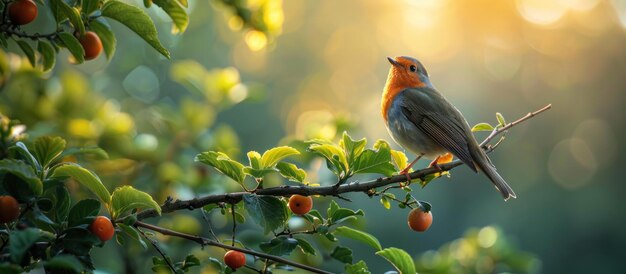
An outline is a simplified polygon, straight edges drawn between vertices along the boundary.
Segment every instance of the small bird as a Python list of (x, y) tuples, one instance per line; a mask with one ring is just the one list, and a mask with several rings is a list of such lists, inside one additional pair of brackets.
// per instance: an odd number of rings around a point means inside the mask
[(391, 64), (386, 84), (382, 96), (382, 114), (389, 132), (393, 139), (401, 146), (416, 154), (417, 158), (400, 173), (406, 175), (413, 164), (423, 157), (435, 159), (431, 165), (437, 167), (436, 160), (447, 152), (458, 158), (475, 172), (482, 171), (491, 181), (506, 200), (512, 197), (516, 198), (514, 191), (497, 172), (495, 167), (475, 139), (465, 118), (442, 94), (437, 91), (431, 83), (427, 71), (419, 61), (410, 57), (403, 56), (394, 58), (387, 58)]

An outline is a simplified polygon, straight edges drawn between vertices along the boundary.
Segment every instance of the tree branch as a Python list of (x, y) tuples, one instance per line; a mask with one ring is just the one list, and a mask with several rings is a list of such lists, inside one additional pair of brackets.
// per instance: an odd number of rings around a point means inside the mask
[(314, 273), (325, 274), (333, 274), (329, 272), (306, 265), (295, 262), (276, 256), (252, 250), (228, 245), (206, 238), (202, 237), (179, 232), (138, 221), (134, 224), (135, 227), (141, 227), (155, 231), (165, 235), (173, 236), (189, 240), (197, 243), (203, 246), (206, 245), (215, 246), (230, 250), (234, 250), (251, 255), (281, 263), (309, 271)]
[[(296, 194), (309, 196), (315, 195), (341, 197), (340, 195), (344, 193), (355, 192), (367, 192), (372, 189), (406, 181), (407, 179), (404, 174), (381, 178), (363, 182), (353, 182), (337, 186), (335, 185), (314, 187), (301, 185), (297, 186), (290, 186), (286, 185), (282, 186), (262, 189), (258, 189), (255, 193), (257, 195), (282, 196), (290, 196)], [(167, 213), (179, 210), (187, 209), (191, 210), (199, 208), (209, 204), (220, 203), (236, 203), (242, 200), (243, 196), (251, 193), (247, 192), (234, 192), (230, 193), (209, 195), (203, 197), (186, 200), (166, 201), (161, 207), (163, 213)], [(530, 113), (514, 121), (494, 130), (480, 145), (488, 151), (492, 151), (494, 147), (486, 149), (486, 145), (495, 137), (501, 134), (511, 128), (551, 108), (551, 104), (540, 109)], [(449, 163), (438, 165), (438, 168), (431, 167), (415, 171), (407, 175), (412, 179), (423, 178), (428, 175), (452, 169), (463, 164), (460, 160), (456, 160)], [(146, 210), (137, 215), (138, 220), (159, 216), (155, 210)]]

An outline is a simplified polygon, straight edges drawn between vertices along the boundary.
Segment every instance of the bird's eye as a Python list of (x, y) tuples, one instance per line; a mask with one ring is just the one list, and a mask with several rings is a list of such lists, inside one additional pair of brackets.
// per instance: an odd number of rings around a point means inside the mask
[(411, 71), (414, 72), (417, 70), (416, 66), (415, 65), (411, 65), (410, 68)]

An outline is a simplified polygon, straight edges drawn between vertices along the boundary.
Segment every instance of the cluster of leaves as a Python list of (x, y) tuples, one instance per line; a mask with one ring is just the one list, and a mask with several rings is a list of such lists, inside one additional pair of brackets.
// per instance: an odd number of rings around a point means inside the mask
[[(160, 207), (149, 195), (130, 186), (119, 187), (110, 193), (96, 174), (76, 163), (63, 160), (80, 155), (92, 155), (103, 158), (107, 157), (107, 153), (98, 148), (66, 148), (66, 141), (59, 137), (39, 137), (28, 146), (11, 133), (18, 123), (14, 121), (2, 124), (2, 146), (7, 148), (7, 154), (0, 161), (0, 195), (11, 195), (22, 205), (19, 219), (0, 230), (0, 236), (2, 243), (0, 250), (0, 268), (2, 273), (17, 273), (43, 267), (48, 271), (65, 271), (76, 273), (94, 269), (90, 254), (91, 248), (105, 244), (89, 231), (88, 227), (103, 207), (113, 219), (127, 219), (139, 209), (153, 209), (160, 213)], [(85, 198), (73, 204), (67, 184), (71, 182), (78, 183), (95, 195), (98, 199)], [(124, 224), (119, 223), (120, 229), (136, 234), (130, 223)], [(3, 117), (3, 121), (9, 120)]]
[[(158, 33), (153, 21), (145, 11), (135, 6), (117, 0), (71, 1), (67, 2), (63, 0), (51, 0), (46, 7), (43, 2), (38, 3), (49, 10), (53, 15), (55, 22), (54, 32), (43, 35), (29, 34), (21, 30), (19, 26), (13, 25), (6, 17), (6, 12), (2, 13), (4, 17), (0, 24), (0, 42), (4, 48), (8, 48), (8, 40), (13, 40), (27, 57), (33, 67), (40, 65), (45, 72), (54, 67), (57, 54), (61, 48), (67, 49), (72, 55), (75, 62), (80, 63), (84, 62), (85, 51), (78, 39), (88, 31), (94, 31), (101, 40), (104, 51), (108, 59), (113, 57), (116, 46), (116, 38), (110, 27), (109, 20), (114, 20), (124, 25), (134, 32), (162, 55), (169, 58), (171, 53), (161, 44), (158, 38)], [(183, 7), (187, 6), (187, 0), (173, 1), (158, 0), (154, 1), (146, 0), (143, 5), (150, 7), (153, 3), (167, 13), (173, 21), (174, 29), (181, 32), (185, 30), (188, 24), (188, 16)], [(7, 7), (6, 3), (2, 1), (0, 9), (4, 11)]]

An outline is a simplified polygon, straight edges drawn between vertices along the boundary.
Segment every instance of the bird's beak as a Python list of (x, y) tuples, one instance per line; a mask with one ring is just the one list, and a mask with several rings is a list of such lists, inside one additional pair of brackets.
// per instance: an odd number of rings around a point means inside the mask
[(394, 59), (390, 57), (387, 57), (388, 61), (394, 66), (400, 66), (400, 64)]

